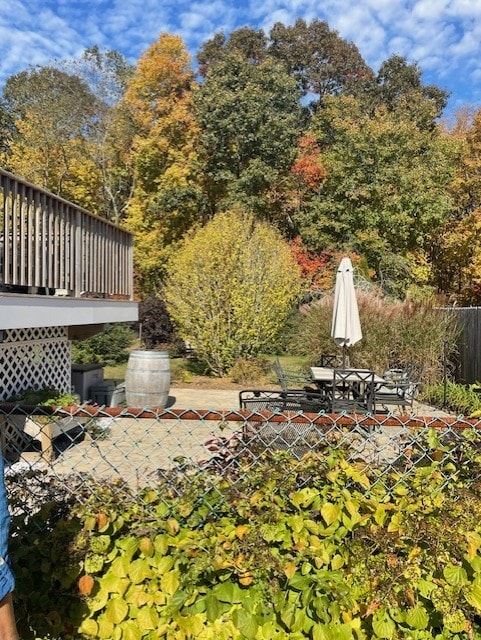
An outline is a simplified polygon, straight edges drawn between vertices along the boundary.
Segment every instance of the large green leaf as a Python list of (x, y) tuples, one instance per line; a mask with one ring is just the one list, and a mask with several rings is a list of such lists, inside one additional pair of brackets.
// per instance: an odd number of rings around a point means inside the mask
[(406, 613), (405, 619), (407, 624), (411, 627), (415, 629), (425, 629), (428, 625), (429, 621), (429, 617), (425, 609), (420, 606), (416, 606), (416, 607), (409, 609)]
[(123, 621), (126, 617), (128, 613), (128, 605), (124, 599), (120, 597), (111, 598), (107, 604), (105, 614), (107, 619), (115, 625)]
[(161, 587), (163, 591), (169, 595), (173, 595), (176, 591), (180, 585), (179, 572), (178, 570), (172, 570), (165, 574), (161, 578)]
[(341, 517), (341, 505), (337, 504), (326, 502), (321, 507), (320, 511), (323, 518), (327, 525), (329, 526)]
[(394, 622), (389, 618), (385, 612), (381, 612), (373, 614), (372, 626), (375, 633), (378, 638), (385, 638), (389, 640), (394, 637), (396, 629)]
[(186, 617), (182, 617), (177, 620), (180, 628), (186, 633), (190, 635), (190, 637), (194, 638), (198, 637), (201, 633), (204, 627), (204, 623), (205, 617), (203, 614), (197, 614), (192, 616)]
[(289, 581), (289, 586), (297, 590), (304, 591), (302, 590), (307, 589), (310, 583), (310, 579), (308, 576), (304, 576), (297, 572)]
[(205, 609), (208, 621), (212, 622), (218, 618), (223, 608), (220, 603), (218, 599), (214, 595), (210, 593), (205, 598)]
[(290, 500), (294, 506), (306, 508), (311, 505), (314, 500), (319, 497), (319, 491), (312, 487), (304, 487), (303, 489), (294, 493), (290, 496)]
[(474, 584), (466, 587), (463, 591), (464, 596), (468, 603), (473, 607), (479, 611), (481, 611), (481, 585)]
[(130, 561), (129, 557), (123, 555), (119, 556), (112, 562), (111, 569), (112, 574), (116, 576), (122, 578), (127, 577), (130, 565)]
[(328, 625), (319, 623), (315, 623), (312, 628), (312, 636), (313, 640), (335, 640), (331, 630)]
[(217, 599), (221, 602), (226, 602), (231, 604), (240, 603), (243, 601), (243, 592), (237, 584), (228, 581), (216, 586), (213, 591)]
[(108, 592), (115, 593), (123, 595), (130, 584), (130, 580), (127, 578), (120, 578), (109, 572), (101, 578), (100, 577), (99, 582), (100, 588)]
[(110, 621), (104, 613), (98, 617), (98, 638), (101, 640), (108, 640), (112, 637), (114, 630), (114, 625), (111, 620)]
[(312, 640), (350, 640), (354, 637), (352, 628), (346, 624), (322, 624), (318, 623), (313, 625), (312, 630)]
[(93, 637), (98, 637), (98, 625), (96, 621), (92, 619), (85, 619), (82, 623), (79, 629), (79, 632), (85, 635)]
[(89, 609), (92, 613), (100, 610), (104, 608), (109, 600), (109, 592), (101, 588), (96, 594), (89, 599)]
[(153, 629), (151, 630), (157, 629), (159, 621), (159, 616), (156, 610), (152, 607), (144, 606), (139, 609), (136, 616), (136, 620), (138, 624), (141, 629)]
[(233, 621), (236, 627), (243, 635), (243, 636), (249, 640), (253, 640), (255, 639), (258, 627), (258, 623), (255, 616), (247, 612), (242, 609), (237, 609), (233, 612), (232, 617)]
[(295, 533), (300, 533), (304, 528), (304, 517), (301, 515), (293, 515), (295, 516), (291, 516), (286, 519), (287, 523), (290, 527)]
[(463, 567), (456, 565), (448, 564), (444, 569), (443, 574), (446, 580), (450, 585), (455, 586), (462, 586), (468, 584), (468, 577), (466, 571)]
[(127, 620), (126, 622), (122, 624), (122, 640), (141, 640), (143, 634), (139, 625), (135, 621), (131, 620)]
[(146, 579), (152, 576), (152, 571), (149, 560), (146, 558), (136, 558), (130, 565), (129, 569), (128, 576), (131, 580), (133, 584), (140, 584)]

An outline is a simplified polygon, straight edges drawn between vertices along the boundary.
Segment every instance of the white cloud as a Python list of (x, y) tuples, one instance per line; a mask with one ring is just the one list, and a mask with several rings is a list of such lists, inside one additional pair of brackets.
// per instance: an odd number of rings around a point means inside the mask
[(418, 63), (432, 82), (440, 81), (454, 91), (453, 105), (468, 96), (481, 96), (481, 68), (477, 60), (481, 58), (481, 0), (325, 0), (321, 3), (317, 0), (216, 0), (204, 0), (87, 0), (9, 0), (9, 8), (0, 15), (0, 81), (32, 64), (46, 64), (54, 58), (72, 57), (96, 43), (103, 48), (118, 49), (133, 63), (163, 31), (181, 35), (193, 56), (204, 42), (220, 30), (228, 33), (236, 28), (247, 25), (268, 31), (276, 21), (292, 25), (297, 18), (326, 20), (331, 28), (338, 31), (342, 37), (355, 43), (368, 63), (375, 68), (391, 55), (397, 52)]

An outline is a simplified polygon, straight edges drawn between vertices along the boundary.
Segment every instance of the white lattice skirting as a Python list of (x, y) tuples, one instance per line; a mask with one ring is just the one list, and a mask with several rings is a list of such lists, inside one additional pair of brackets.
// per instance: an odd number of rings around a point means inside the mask
[(18, 394), (27, 389), (38, 389), (50, 387), (62, 392), (71, 392), (71, 347), (68, 339), (66, 327), (46, 327), (43, 328), (13, 329), (4, 331), (3, 340), (0, 344), (0, 401), (4, 401), (13, 396)]

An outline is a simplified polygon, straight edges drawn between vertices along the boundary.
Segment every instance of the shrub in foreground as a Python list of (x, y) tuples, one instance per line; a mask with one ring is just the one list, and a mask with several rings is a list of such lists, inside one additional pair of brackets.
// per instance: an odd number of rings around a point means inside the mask
[[(369, 471), (346, 462), (340, 453), (304, 459), (301, 466), (284, 453), (275, 456), (233, 483), (224, 476), (201, 472), (194, 476), (131, 496), (106, 486), (96, 499), (50, 522), (50, 532), (31, 532), (27, 547), (21, 536), (11, 549), (20, 575), (18, 596), (25, 606), (29, 597), (38, 598), (44, 616), (35, 618), (37, 637), (56, 637), (202, 639), (366, 639), (370, 638), (467, 639), (481, 637), (481, 500), (476, 486), (471, 490), (454, 478), (454, 464), (421, 466), (404, 480), (391, 476), (395, 489), (390, 496)], [(52, 573), (54, 584), (44, 580), (52, 568), (53, 554), (59, 559)], [(479, 465), (475, 446), (473, 463)]]

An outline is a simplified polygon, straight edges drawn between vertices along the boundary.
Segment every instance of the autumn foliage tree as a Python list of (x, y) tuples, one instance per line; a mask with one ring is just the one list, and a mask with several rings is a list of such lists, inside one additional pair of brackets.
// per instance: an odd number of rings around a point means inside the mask
[(218, 214), (206, 225), (187, 236), (179, 249), (172, 255), (168, 265), (168, 276), (164, 291), (168, 310), (177, 328), (178, 336), (194, 346), (197, 355), (210, 371), (219, 376), (225, 375), (239, 357), (250, 358), (274, 347), (288, 315), (300, 292), (300, 271), (287, 244), (276, 230), (267, 223), (256, 221), (252, 215), (238, 210)]
[(322, 161), (327, 173), (320, 193), (314, 193), (294, 215), (301, 237), (312, 248), (322, 249), (326, 246), (348, 246), (368, 258), (370, 266), (377, 268), (383, 256), (388, 252), (403, 255), (411, 251), (428, 248), (430, 234), (447, 219), (453, 205), (446, 188), (453, 176), (459, 152), (456, 142), (443, 135), (436, 129), (431, 131), (423, 128), (410, 118), (411, 106), (407, 107), (403, 101), (390, 111), (385, 105), (380, 107), (371, 115), (365, 114), (362, 104), (356, 98), (328, 96), (312, 121), (312, 132), (322, 151)]
[(275, 225), (287, 241), (298, 237), (312, 262), (326, 253), (351, 252), (360, 255), (379, 284), (400, 297), (419, 288), (428, 291), (434, 285), (447, 294), (460, 292), (448, 258), (445, 272), (432, 262), (436, 255), (451, 253), (437, 230), (465, 233), (461, 219), (481, 209), (481, 115), (477, 112), (449, 131), (438, 124), (448, 97), (443, 89), (423, 83), (421, 67), (396, 54), (380, 64), (376, 74), (365, 62), (356, 46), (340, 37), (325, 21), (297, 19), (291, 26), (276, 21), (268, 32), (246, 26), (227, 34), (217, 33), (203, 44), (198, 53), (200, 83), (181, 37), (163, 32), (131, 68), (119, 53), (90, 48), (76, 61), (56, 61), (49, 66), (31, 68), (7, 79), (0, 100), (0, 160), (5, 168), (135, 232), (135, 272), (140, 296), (156, 295), (160, 291), (168, 258), (191, 228), (238, 206)]
[(481, 301), (481, 210), (477, 209), (468, 214), (464, 215), (457, 220), (450, 220), (439, 229), (432, 247), (431, 258), (434, 275), (434, 282), (439, 292), (444, 294), (451, 302), (468, 305), (479, 305)]
[(185, 232), (202, 217), (203, 206), (196, 152), (196, 141), (198, 137), (198, 128), (192, 105), (192, 94), (194, 79), (189, 56), (180, 37), (162, 33), (159, 38), (141, 57), (125, 92), (124, 105), (129, 109), (136, 128), (132, 149), (132, 160), (134, 167), (134, 189), (127, 213), (126, 224), (136, 235), (136, 266), (141, 288), (145, 291), (155, 291), (159, 285), (170, 244), (180, 239)]
[[(3, 92), (3, 108), (11, 124), (9, 149), (2, 157), (4, 166), (35, 184), (48, 189), (66, 198), (74, 199), (72, 195), (72, 186), (76, 179), (74, 167), (85, 161), (89, 171), (95, 172), (95, 168), (88, 158), (86, 151), (88, 136), (96, 113), (94, 96), (87, 84), (78, 77), (53, 67), (47, 66), (24, 71), (8, 79)], [(92, 176), (94, 182), (97, 176)]]

